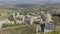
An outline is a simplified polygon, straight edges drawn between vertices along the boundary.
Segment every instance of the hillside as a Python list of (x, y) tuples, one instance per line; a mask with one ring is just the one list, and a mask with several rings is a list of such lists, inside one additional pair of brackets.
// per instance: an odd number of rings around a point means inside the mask
[(12, 11), (11, 10), (1, 9), (0, 10), (0, 20), (2, 20), (8, 18), (12, 13)]
[(0, 3), (0, 9), (4, 9), (15, 10), (13, 11), (17, 10), (17, 11), (25, 9), (23, 10), (27, 9), (28, 10), (32, 9), (31, 10), (39, 9), (41, 11), (47, 11), (60, 13), (60, 3), (52, 3), (54, 4), (50, 3), (41, 4), (29, 3), (15, 3), (17, 4), (11, 3)]

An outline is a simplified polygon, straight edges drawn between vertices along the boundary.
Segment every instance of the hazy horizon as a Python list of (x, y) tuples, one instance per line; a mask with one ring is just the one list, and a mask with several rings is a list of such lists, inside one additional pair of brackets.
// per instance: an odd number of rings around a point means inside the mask
[(60, 0), (0, 0), (0, 2), (17, 2), (28, 3), (45, 3), (43, 2), (50, 3), (60, 3)]

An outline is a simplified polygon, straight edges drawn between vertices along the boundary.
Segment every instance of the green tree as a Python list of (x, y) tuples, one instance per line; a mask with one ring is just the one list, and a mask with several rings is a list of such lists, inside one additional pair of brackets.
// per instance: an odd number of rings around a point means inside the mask
[(7, 18), (11, 21), (13, 21), (14, 20), (13, 15), (12, 15)]

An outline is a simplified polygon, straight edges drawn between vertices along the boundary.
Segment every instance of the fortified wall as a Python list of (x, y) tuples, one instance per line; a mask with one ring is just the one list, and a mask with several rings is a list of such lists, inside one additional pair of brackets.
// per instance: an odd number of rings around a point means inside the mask
[(0, 34), (37, 34), (37, 26), (31, 25), (26, 25), (24, 26), (18, 26), (14, 27), (4, 28), (0, 29)]

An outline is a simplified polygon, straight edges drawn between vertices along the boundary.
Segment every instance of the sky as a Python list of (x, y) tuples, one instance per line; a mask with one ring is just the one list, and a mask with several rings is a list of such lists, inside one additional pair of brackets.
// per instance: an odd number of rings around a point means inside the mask
[(43, 2), (60, 2), (60, 0), (0, 0), (0, 2), (36, 2), (34, 3)]

